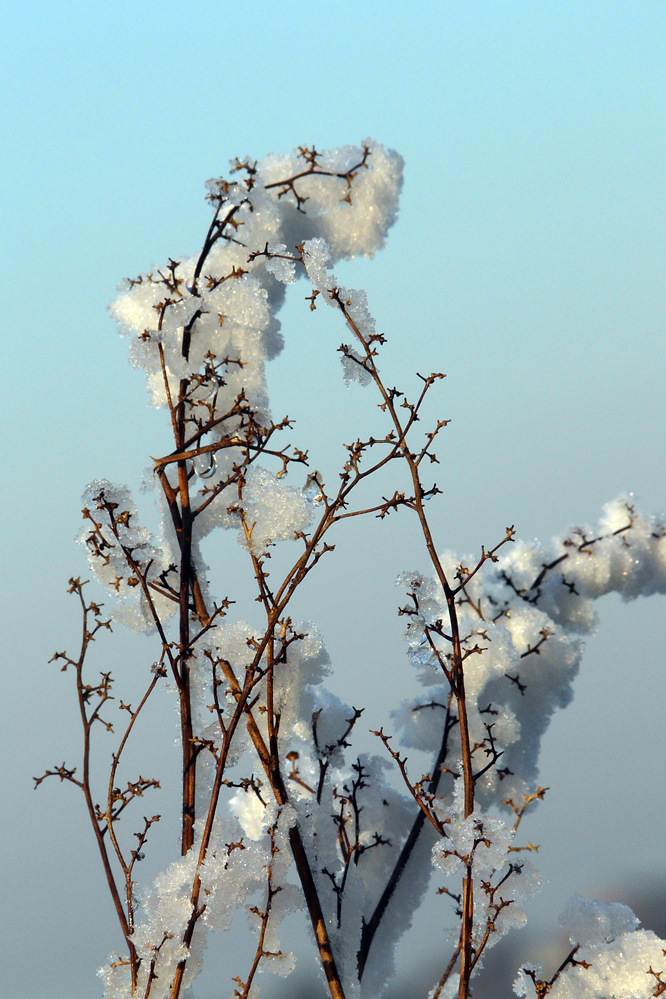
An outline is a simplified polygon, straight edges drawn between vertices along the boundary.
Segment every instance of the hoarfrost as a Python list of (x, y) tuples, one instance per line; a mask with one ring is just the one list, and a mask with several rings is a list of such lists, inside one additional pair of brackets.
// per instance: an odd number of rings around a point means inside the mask
[(372, 376), (366, 365), (364, 360), (360, 354), (347, 345), (343, 345), (344, 351), (341, 357), (344, 381), (347, 388), (353, 382), (357, 382), (363, 386), (367, 386), (372, 380)]
[(95, 480), (84, 491), (83, 497), (85, 525), (79, 539), (86, 549), (90, 566), (97, 580), (118, 598), (120, 604), (114, 616), (136, 631), (154, 630), (156, 614), (166, 621), (176, 611), (176, 604), (164, 593), (149, 586), (159, 578), (176, 577), (173, 552), (169, 543), (165, 538), (159, 546), (148, 530), (139, 525), (137, 509), (128, 488), (103, 480)]
[(629, 908), (617, 903), (608, 904), (573, 896), (560, 920), (570, 932), (572, 941), (576, 946), (570, 958), (551, 983), (542, 983), (540, 966), (525, 965), (520, 971), (512, 987), (516, 995), (532, 999), (544, 994), (545, 986), (551, 999), (646, 999), (661, 994), (666, 973), (666, 941), (660, 939), (652, 932), (639, 929), (639, 922)]
[(248, 538), (243, 527), (239, 528), (239, 540), (242, 545), (257, 554), (265, 552), (269, 545), (292, 538), (299, 532), (304, 532), (309, 526), (313, 516), (313, 508), (304, 495), (302, 490), (288, 485), (268, 470), (252, 465), (247, 473), (242, 502), (250, 535)]
[[(396, 217), (404, 163), (397, 154), (371, 141), (323, 153), (302, 149), (249, 166), (246, 181), (209, 180), (209, 196), (243, 237), (215, 239), (202, 256), (173, 261), (123, 285), (110, 312), (130, 338), (130, 362), (145, 372), (149, 395), (155, 405), (187, 408), (186, 429), (175, 452), (157, 461), (156, 472), (166, 477), (178, 462), (194, 519), (191, 561), (204, 592), (206, 569), (197, 545), (213, 528), (237, 528), (240, 544), (262, 560), (274, 544), (304, 536), (325, 500), (318, 472), (299, 489), (286, 482), (287, 460), (278, 474), (256, 464), (274, 431), (264, 365), (282, 348), (277, 312), (297, 275), (305, 276), (315, 291), (310, 300), (344, 310), (354, 341), (341, 347), (344, 383), (370, 384), (375, 367), (370, 342), (381, 341), (364, 292), (339, 286), (333, 268), (339, 259), (376, 253)], [(475, 892), (473, 946), (495, 941), (525, 919), (521, 903), (542, 885), (531, 863), (512, 860), (513, 828), (490, 808), (513, 807), (534, 791), (540, 741), (554, 711), (568, 703), (582, 653), (582, 639), (596, 627), (595, 599), (611, 591), (629, 599), (666, 590), (666, 532), (659, 521), (639, 515), (629, 497), (605, 506), (598, 529), (577, 527), (549, 547), (520, 543), (475, 576), (449, 552), (440, 559), (448, 578), (460, 582), (457, 610), (475, 779), (476, 810), (463, 816), (463, 778), (451, 768), (421, 779), (434, 822), (415, 847), (409, 874), (394, 888), (402, 907), (384, 918), (363, 985), (363, 995), (380, 994), (398, 940), (425, 890), (431, 863), (446, 878), (470, 870), (484, 890)], [(207, 931), (228, 929), (234, 912), (244, 907), (254, 931), (265, 932), (262, 963), (279, 975), (293, 971), (293, 955), (281, 950), (277, 932), (282, 917), (304, 902), (287, 879), (291, 864), (289, 833), (296, 826), (308, 844), (314, 879), (349, 999), (360, 994), (357, 945), (414, 824), (414, 801), (393, 788), (388, 761), (366, 754), (348, 758), (349, 734), (360, 714), (320, 686), (331, 667), (315, 627), (287, 622), (281, 651), (270, 665), (271, 732), (265, 707), (254, 722), (261, 738), (280, 742), (290, 805), (278, 805), (267, 781), (240, 775), (251, 745), (246, 725), (239, 725), (227, 762), (236, 794), (227, 798), (200, 863), (203, 823), (196, 824), (194, 847), (160, 874), (147, 894), (132, 940), (140, 959), (138, 991), (166, 999), (175, 968), (187, 957), (186, 988), (198, 972)], [(84, 493), (86, 528), (82, 536), (96, 578), (122, 602), (118, 617), (141, 630), (166, 622), (180, 600), (179, 526), (164, 506), (164, 537), (156, 538), (142, 526), (128, 489), (99, 479)], [(642, 930), (628, 908), (574, 898), (562, 918), (579, 950), (548, 991), (551, 999), (633, 999), (656, 994), (664, 970), (663, 941)], [(197, 759), (197, 807), (210, 797), (224, 734), (239, 701), (243, 677), (257, 700), (268, 701), (268, 653), (250, 624), (224, 621), (220, 615), (187, 647)], [(406, 649), (424, 691), (417, 701), (405, 702), (393, 716), (403, 744), (433, 753), (445, 736), (449, 760), (460, 756), (460, 735), (450, 683), (452, 637), (447, 633), (448, 601), (439, 580), (412, 571), (397, 580), (407, 591)], [(132, 989), (125, 958), (102, 969), (107, 999), (128, 999)], [(199, 876), (206, 901), (187, 948), (194, 876)], [(537, 969), (524, 968), (513, 986), (517, 995), (536, 996)], [(270, 909), (262, 910), (269, 882), (275, 887)], [(456, 995), (453, 977), (439, 995)]]
[(274, 276), (279, 281), (284, 284), (290, 284), (294, 282), (296, 278), (294, 259), (284, 259), (288, 252), (288, 247), (283, 243), (267, 245), (268, 254), (275, 255), (266, 261), (266, 270)]
[(578, 895), (572, 896), (560, 917), (560, 923), (568, 933), (572, 944), (597, 945), (610, 941), (623, 934), (637, 929), (640, 922), (628, 906), (618, 903), (606, 903), (594, 900), (585, 899)]
[[(665, 590), (664, 531), (657, 518), (645, 518), (623, 497), (605, 506), (599, 526), (593, 530), (578, 528), (547, 548), (517, 543), (490, 569), (487, 565), (464, 590), (469, 600), (461, 604), (457, 613), (465, 652), (475, 651), (465, 661), (465, 680), (471, 740), (488, 740), (487, 726), (492, 723), (492, 737), (503, 768), (511, 772), (500, 781), (495, 767), (477, 785), (480, 802), (485, 805), (521, 794), (535, 786), (540, 741), (555, 710), (568, 705), (584, 647), (579, 633), (591, 633), (597, 621), (592, 600), (614, 590), (627, 600)], [(428, 692), (426, 698), (406, 703), (392, 716), (402, 732), (403, 744), (423, 749), (433, 745), (445, 711), (449, 688), (444, 672), (451, 646), (440, 636), (438, 622), (447, 620), (447, 605), (435, 579), (426, 582), (420, 573), (402, 573), (397, 582), (418, 601), (410, 610), (405, 637), (408, 655)], [(450, 579), (455, 578), (459, 561), (447, 552), (441, 562)], [(476, 608), (493, 607), (492, 620), (481, 619)], [(475, 564), (468, 557), (462, 564)]]

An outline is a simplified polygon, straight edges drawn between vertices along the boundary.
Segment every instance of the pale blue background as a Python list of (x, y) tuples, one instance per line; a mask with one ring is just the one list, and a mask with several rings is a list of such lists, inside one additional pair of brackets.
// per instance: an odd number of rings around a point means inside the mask
[[(373, 137), (401, 151), (407, 162), (400, 218), (381, 256), (343, 268), (346, 283), (367, 287), (378, 322), (390, 339), (385, 365), (406, 388), (411, 370), (447, 372), (436, 413), (454, 419), (440, 447), (438, 544), (465, 553), (496, 542), (509, 522), (525, 537), (547, 538), (577, 522), (594, 522), (604, 501), (631, 489), (647, 511), (666, 510), (664, 359), (666, 9), (662, 2), (332, 2), (112, 2), (13, 3), (4, 10), (0, 60), (2, 103), (3, 467), (1, 488), (3, 573), (1, 994), (9, 999), (90, 999), (102, 993), (93, 973), (111, 948), (120, 946), (82, 809), (70, 786), (31, 790), (31, 778), (56, 762), (76, 762), (78, 732), (69, 678), (45, 663), (55, 649), (75, 649), (80, 623), (65, 592), (68, 575), (87, 573), (82, 552), (74, 547), (83, 486), (97, 475), (138, 485), (149, 458), (166, 438), (104, 310), (119, 279), (199, 248), (208, 219), (202, 182), (225, 171), (232, 155), (259, 157), (307, 142), (325, 148)], [(534, 907), (536, 929), (553, 938), (563, 903), (572, 891), (628, 901), (649, 919), (649, 892), (664, 909), (664, 604), (656, 599), (629, 607), (607, 600), (570, 709), (551, 726), (543, 756), (542, 781), (553, 789), (525, 834), (543, 846), (536, 862), (551, 882)], [(398, 640), (393, 579), (401, 569), (424, 564), (411, 533), (396, 522), (352, 534), (303, 602), (303, 613), (317, 619), (340, 671), (335, 688), (356, 704), (370, 700), (368, 724), (385, 723), (396, 691), (412, 682)], [(316, 466), (334, 473), (337, 441), (374, 416), (370, 400), (341, 386), (335, 349), (343, 335), (333, 318), (307, 312), (298, 285), (283, 314), (287, 347), (271, 373), (276, 413), (299, 417)], [(154, 658), (151, 647), (118, 634), (101, 648), (95, 665), (136, 674)], [(422, 996), (441, 966), (411, 973), (423, 934), (408, 939), (391, 997)], [(176, 734), (168, 715), (155, 712), (146, 769), (157, 774)], [(202, 981), (199, 999), (225, 999), (243, 966), (226, 962), (222, 979)], [(265, 980), (265, 996), (287, 995), (292, 984)], [(517, 960), (529, 956), (530, 938), (516, 934)], [(430, 929), (444, 908), (440, 900), (427, 911)], [(220, 590), (234, 596), (236, 581), (225, 576)]]

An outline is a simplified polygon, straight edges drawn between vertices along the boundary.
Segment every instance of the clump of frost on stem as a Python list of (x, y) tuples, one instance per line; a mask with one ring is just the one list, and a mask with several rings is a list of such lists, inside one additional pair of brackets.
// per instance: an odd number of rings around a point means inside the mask
[(538, 999), (547, 992), (549, 999), (650, 999), (666, 991), (666, 941), (660, 939), (652, 932), (639, 929), (639, 921), (627, 906), (616, 903), (605, 903), (574, 896), (569, 902), (560, 920), (569, 933), (574, 948), (563, 966), (549, 983), (542, 982), (540, 966), (526, 966), (521, 969), (513, 987), (516, 995), (525, 999)]
[(167, 620), (175, 611), (176, 605), (160, 591), (150, 587), (162, 574), (170, 572), (174, 557), (171, 546), (165, 539), (158, 545), (147, 529), (139, 524), (137, 510), (128, 487), (96, 479), (86, 489), (83, 496), (85, 527), (79, 538), (86, 549), (90, 566), (97, 580), (120, 599), (120, 605), (116, 613), (116, 619), (137, 631), (153, 628), (154, 620), (149, 601), (163, 620)]
[[(477, 770), (486, 760), (490, 749), (499, 762), (478, 780), (476, 790), (480, 804), (500, 803), (535, 790), (540, 741), (555, 710), (570, 703), (572, 682), (578, 670), (584, 647), (579, 633), (592, 631), (597, 620), (591, 601), (606, 593), (615, 591), (627, 599), (666, 591), (666, 534), (660, 520), (641, 516), (628, 500), (621, 498), (606, 506), (595, 531), (576, 529), (544, 550), (540, 545), (516, 545), (491, 568), (486, 566), (466, 587), (457, 612), (466, 660), (465, 681), (471, 741), (480, 747), (476, 754)], [(419, 709), (424, 704), (445, 704), (449, 689), (437, 652), (445, 658), (450, 648), (438, 632), (437, 622), (448, 618), (446, 604), (439, 584), (416, 573), (404, 573), (397, 582), (413, 595), (405, 638), (409, 655), (426, 690), (426, 698), (404, 704), (394, 715), (405, 745), (425, 749), (435, 744), (441, 727), (440, 711)], [(459, 561), (449, 554), (441, 562), (452, 579)], [(456, 731), (452, 732), (452, 749), (459, 752)]]
[(290, 486), (268, 470), (257, 466), (251, 466), (247, 474), (242, 503), (251, 536), (247, 538), (242, 528), (239, 529), (239, 539), (242, 545), (256, 554), (264, 553), (268, 546), (284, 540), (292, 539), (300, 532), (305, 532), (313, 518), (314, 510), (301, 489)]
[(610, 941), (623, 934), (637, 929), (640, 922), (628, 906), (618, 903), (605, 903), (600, 901), (585, 899), (578, 895), (574, 895), (570, 899), (560, 917), (560, 923), (567, 932), (573, 944), (591, 945), (595, 946)]
[[(304, 269), (317, 290), (332, 287), (328, 268), (332, 261), (357, 255), (371, 256), (384, 245), (386, 234), (396, 217), (404, 163), (398, 154), (369, 139), (361, 144), (321, 153), (303, 148), (283, 156), (272, 155), (250, 167), (246, 160), (247, 177), (237, 180), (214, 179), (208, 182), (209, 197), (243, 239), (213, 238), (199, 255), (176, 260), (124, 283), (110, 311), (130, 341), (130, 361), (146, 372), (149, 393), (154, 405), (174, 407), (186, 382), (189, 425), (209, 427), (196, 441), (208, 449), (192, 458), (191, 507), (201, 507), (194, 528), (196, 542), (215, 527), (236, 527), (238, 519), (228, 512), (237, 500), (237, 481), (249, 411), (255, 424), (248, 439), (254, 447), (258, 433), (272, 434), (264, 363), (281, 350), (280, 324), (276, 315), (284, 300), (285, 288)], [(299, 495), (266, 470), (252, 464), (247, 489), (254, 525), (252, 540), (243, 539), (258, 554), (269, 544), (291, 538), (309, 524), (309, 514)], [(134, 594), (120, 570), (120, 559), (112, 556), (93, 565), (102, 584), (126, 598)], [(124, 605), (123, 616), (136, 626), (147, 627), (151, 618), (143, 594), (138, 611)], [(152, 575), (167, 569), (174, 561), (165, 545), (152, 551)], [(178, 606), (156, 587), (151, 591), (158, 612), (167, 615)], [(354, 291), (356, 312), (363, 313), (362, 294)], [(208, 503), (211, 488), (219, 491), (219, 502)], [(363, 380), (365, 371), (354, 364), (353, 377)], [(176, 593), (179, 580), (173, 576), (170, 589)], [(244, 170), (237, 161), (232, 168)]]

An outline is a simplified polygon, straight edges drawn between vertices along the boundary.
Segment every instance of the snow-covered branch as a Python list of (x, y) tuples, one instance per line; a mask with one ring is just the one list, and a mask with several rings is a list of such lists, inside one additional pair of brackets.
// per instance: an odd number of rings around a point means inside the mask
[[(371, 140), (326, 153), (304, 146), (289, 155), (233, 162), (230, 179), (216, 178), (206, 185), (213, 215), (198, 252), (125, 282), (111, 310), (129, 341), (130, 361), (145, 372), (150, 402), (163, 409), (172, 437), (167, 452), (151, 459), (162, 524), (154, 534), (143, 527), (129, 488), (99, 479), (84, 494), (82, 539), (95, 578), (115, 604), (112, 619), (152, 635), (156, 647), (140, 704), (117, 703), (121, 725), (108, 719), (116, 677), (86, 678), (88, 645), (110, 622), (72, 580), (84, 614), (81, 654), (53, 657), (75, 673), (83, 731), (83, 768), (60, 765), (45, 772), (82, 790), (126, 947), (102, 969), (106, 999), (178, 999), (197, 977), (209, 931), (225, 932), (236, 910), (246, 910), (257, 944), (249, 968), (229, 967), (235, 997), (254, 999), (260, 972), (291, 973), (295, 959), (277, 938), (281, 920), (299, 907), (309, 915), (321, 970), (333, 999), (380, 995), (393, 973), (393, 950), (431, 886), (442, 896), (442, 923), (450, 927), (450, 947), (430, 996), (464, 999), (489, 947), (526, 919), (523, 904), (542, 884), (518, 832), (522, 818), (546, 793), (538, 782), (539, 745), (554, 712), (568, 704), (583, 652), (583, 639), (597, 624), (593, 601), (611, 591), (629, 599), (666, 591), (666, 529), (659, 519), (642, 515), (626, 497), (607, 504), (596, 528), (576, 527), (546, 548), (521, 542), (512, 526), (473, 556), (460, 558), (445, 550), (447, 526), (434, 500), (447, 483), (435, 449), (448, 420), (420, 425), (442, 373), (419, 374), (414, 396), (384, 382), (380, 355), (391, 348), (374, 320), (365, 291), (342, 287), (333, 270), (340, 260), (380, 250), (397, 213), (403, 166), (400, 156)], [(347, 706), (324, 686), (333, 668), (316, 625), (292, 618), (295, 594), (317, 584), (318, 568), (352, 518), (414, 517), (428, 571), (401, 573), (401, 614), (406, 620), (407, 698), (378, 731), (375, 755), (353, 749), (363, 706)], [(282, 348), (278, 315), (287, 287), (299, 278), (308, 286), (303, 322), (315, 323), (320, 305), (336, 310), (344, 340), (339, 349), (344, 382), (373, 392), (385, 425), (378, 436), (359, 430), (334, 481), (325, 481), (300, 443), (292, 420), (271, 413), (265, 366)], [(519, 971), (514, 990), (520, 996), (591, 999), (661, 995), (666, 989), (666, 944), (639, 927), (628, 909), (578, 901), (565, 914), (574, 950), (550, 981), (528, 965)], [(157, 792), (160, 780), (135, 773), (124, 786), (119, 775), (154, 689), (170, 684), (179, 715), (182, 775), (181, 856), (172, 859), (152, 885), (140, 891), (134, 878), (159, 815), (135, 818), (136, 832), (125, 831), (138, 799)], [(225, 568), (225, 593), (213, 595), (201, 543), (218, 529), (236, 533), (237, 562)], [(102, 805), (97, 805), (90, 767), (90, 728), (98, 721), (117, 734)], [(252, 622), (234, 619), (234, 586), (242, 572), (253, 584), (258, 611)], [(430, 769), (420, 774), (409, 756), (426, 752)], [(319, 347), (314, 342), (303, 363), (315, 366)], [(278, 569), (269, 559), (282, 546)]]

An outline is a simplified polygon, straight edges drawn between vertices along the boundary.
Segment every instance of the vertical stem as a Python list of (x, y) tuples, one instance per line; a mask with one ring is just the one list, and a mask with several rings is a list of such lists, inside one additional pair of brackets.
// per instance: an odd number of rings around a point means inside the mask
[[(474, 782), (464, 680), (463, 660), (455, 602), (455, 597), (447, 589), (447, 597), (453, 641), (454, 675), (456, 684), (455, 693), (457, 703), (461, 745), (461, 757), (464, 786), (464, 818), (468, 818), (474, 810)], [(474, 887), (471, 859), (467, 866), (462, 887), (462, 909), (459, 988), (458, 999), (467, 999), (473, 963), (472, 937), (473, 933)]]
[[(426, 547), (430, 558), (445, 595), (449, 615), (451, 634), (453, 691), (457, 704), (461, 743), (461, 757), (464, 785), (464, 818), (470, 817), (474, 809), (474, 782), (464, 682), (463, 658), (454, 588), (450, 585), (435, 546), (423, 505), (423, 494), (419, 471), (419, 458), (412, 453), (406, 442), (406, 436), (412, 421), (403, 426), (395, 407), (393, 395), (388, 392), (376, 369), (371, 342), (363, 335), (338, 296), (336, 300), (348, 323), (365, 351), (365, 367), (370, 373), (383, 399), (383, 405), (389, 413), (395, 429), (397, 444), (408, 466), (414, 491), (413, 507), (419, 519)], [(472, 968), (473, 894), (473, 874), (470, 860), (463, 882), (462, 919), (460, 939), (460, 952), (461, 958), (458, 999), (467, 999)], [(416, 410), (412, 409), (412, 419), (416, 417)]]
[[(110, 860), (93, 799), (90, 779), (91, 721), (88, 716), (86, 693), (86, 686), (83, 681), (83, 667), (88, 645), (91, 639), (88, 629), (88, 621), (89, 607), (85, 604), (80, 585), (77, 591), (83, 612), (83, 633), (81, 651), (78, 661), (75, 665), (78, 703), (84, 734), (83, 771), (81, 786), (110, 892), (123, 935), (128, 946), (131, 972), (132, 994), (136, 986), (138, 964), (135, 947), (130, 937), (132, 930), (130, 923), (131, 917), (131, 899), (127, 899), (128, 913), (124, 910), (117, 884), (112, 871)], [(110, 807), (107, 813), (107, 828), (111, 831)]]
[[(193, 732), (189, 666), (188, 662), (190, 638), (189, 617), (189, 607), (192, 572), (191, 559), (193, 518), (190, 505), (187, 463), (181, 460), (178, 464), (178, 483), (180, 503), (180, 530), (178, 534), (181, 555), (180, 574), (179, 609), (180, 678), (179, 689), (181, 732), (183, 785), (182, 792), (182, 832), (181, 851), (184, 856), (192, 846), (194, 837), (196, 769), (196, 755), (193, 742)], [(185, 440), (185, 398), (187, 390), (187, 380), (182, 380), (180, 386), (177, 414), (177, 447), (182, 450)]]
[[(360, 949), (357, 958), (359, 980), (362, 979), (366, 963), (374, 936), (390, 902), (396, 887), (415, 848), (418, 839), (425, 823), (426, 816), (423, 810), (419, 809), (409, 834), (405, 841), (381, 896), (370, 918), (367, 922), (363, 918)], [(450, 711), (448, 709), (439, 750), (432, 769), (432, 776), (428, 786), (428, 792), (433, 795), (437, 790), (442, 774), (442, 766), (447, 756), (448, 739), (452, 726)]]
[[(328, 986), (332, 999), (345, 999), (341, 978), (334, 956), (313, 874), (300, 831), (296, 825), (289, 830), (289, 842), (299, 878), (302, 887), (317, 945), (320, 961), (325, 973)], [(270, 752), (266, 746), (252, 713), (248, 711), (247, 720), (248, 731), (269, 780), (277, 805), (285, 805), (289, 800), (279, 767), (274, 767)]]
[(460, 960), (460, 969), (458, 999), (467, 999), (472, 967), (472, 941), (473, 919), (473, 878), (470, 864), (469, 863), (463, 882), (462, 916)]
[(332, 999), (345, 999), (339, 972), (337, 968), (313, 876), (298, 827), (294, 825), (289, 832), (289, 839), (292, 852), (305, 897), (312, 926), (314, 931), (320, 959), (325, 974)]

